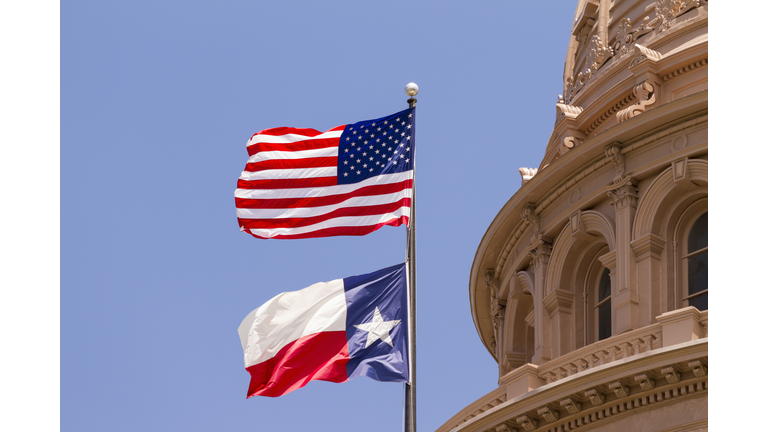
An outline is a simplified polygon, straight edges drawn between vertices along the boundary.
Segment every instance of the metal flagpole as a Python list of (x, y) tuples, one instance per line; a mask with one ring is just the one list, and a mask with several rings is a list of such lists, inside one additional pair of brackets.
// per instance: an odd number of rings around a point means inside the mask
[[(409, 312), (409, 351), (410, 382), (405, 384), (405, 432), (416, 432), (416, 304), (416, 231), (415, 166), (415, 111), (414, 109), (413, 129), (411, 133), (411, 146), (414, 150), (413, 161), (413, 180), (410, 213), (407, 234), (406, 261), (408, 270)], [(417, 100), (415, 97), (418, 93), (418, 86), (414, 83), (408, 83), (405, 88), (406, 94), (410, 97), (407, 102), (410, 108), (415, 108)]]

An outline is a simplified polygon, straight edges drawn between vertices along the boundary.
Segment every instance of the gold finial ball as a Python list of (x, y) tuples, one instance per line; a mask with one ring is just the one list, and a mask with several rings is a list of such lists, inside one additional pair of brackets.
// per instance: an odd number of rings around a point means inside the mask
[(418, 85), (412, 82), (407, 84), (405, 88), (405, 92), (409, 97), (413, 97), (417, 95), (419, 91), (419, 89)]

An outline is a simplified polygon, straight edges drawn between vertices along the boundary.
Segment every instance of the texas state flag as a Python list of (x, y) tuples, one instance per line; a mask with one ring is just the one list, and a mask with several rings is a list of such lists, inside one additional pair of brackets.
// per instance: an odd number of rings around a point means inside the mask
[(277, 397), (304, 386), (311, 380), (343, 382), (358, 376), (367, 376), (379, 381), (409, 382), (408, 355), (408, 326), (406, 270), (405, 264), (399, 264), (372, 273), (316, 284), (301, 290), (279, 294), (249, 314), (242, 322), (238, 329), (244, 352), (245, 366), (251, 377), (247, 398), (255, 395)]

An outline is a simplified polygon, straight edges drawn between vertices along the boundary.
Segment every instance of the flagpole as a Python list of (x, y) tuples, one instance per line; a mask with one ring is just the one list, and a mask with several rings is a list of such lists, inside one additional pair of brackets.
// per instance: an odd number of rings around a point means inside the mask
[[(413, 159), (413, 180), (410, 213), (407, 234), (406, 261), (408, 268), (409, 304), (409, 357), (410, 377), (409, 382), (405, 384), (405, 432), (416, 432), (416, 230), (415, 167), (415, 111), (414, 109), (413, 129), (411, 133), (411, 146), (414, 152)], [(405, 88), (406, 94), (410, 97), (407, 101), (410, 109), (415, 107), (417, 101), (415, 97), (418, 93), (418, 86), (414, 83), (408, 83)]]

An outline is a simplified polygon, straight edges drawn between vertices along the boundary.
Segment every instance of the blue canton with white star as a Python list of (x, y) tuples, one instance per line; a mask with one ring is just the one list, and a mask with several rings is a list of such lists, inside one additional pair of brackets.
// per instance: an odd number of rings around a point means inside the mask
[(363, 121), (348, 125), (344, 130), (340, 138), (337, 173), (338, 179), (336, 184), (350, 184), (359, 182), (371, 177), (413, 170), (413, 157), (414, 153), (413, 138), (415, 116), (413, 107), (408, 109), (379, 119)]

